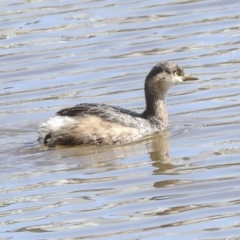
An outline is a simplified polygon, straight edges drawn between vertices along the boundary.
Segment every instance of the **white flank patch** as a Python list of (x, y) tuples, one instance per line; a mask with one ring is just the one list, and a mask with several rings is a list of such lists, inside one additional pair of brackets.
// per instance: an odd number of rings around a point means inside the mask
[(58, 116), (54, 116), (47, 120), (47, 121), (42, 123), (39, 128), (39, 142), (42, 143), (44, 142), (45, 136), (49, 133), (53, 132), (57, 132), (57, 131), (61, 130), (61, 128), (75, 123), (75, 121), (74, 119), (70, 117)]

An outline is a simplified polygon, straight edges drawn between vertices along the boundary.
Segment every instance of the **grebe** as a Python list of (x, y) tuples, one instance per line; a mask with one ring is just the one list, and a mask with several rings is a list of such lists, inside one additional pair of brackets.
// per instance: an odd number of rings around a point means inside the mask
[(184, 70), (177, 64), (170, 62), (160, 62), (154, 66), (146, 77), (145, 82), (145, 92), (146, 108), (143, 113), (139, 113), (113, 106), (102, 104), (95, 104), (83, 103), (70, 108), (66, 108), (59, 111), (47, 121), (41, 124), (39, 130), (39, 136), (38, 140), (40, 144), (49, 147), (53, 147), (58, 145), (69, 146), (86, 144), (99, 145), (107, 145), (127, 143), (163, 130), (167, 128), (168, 124), (168, 117), (165, 99), (166, 94), (169, 88), (188, 80), (196, 80), (198, 78), (185, 74)]

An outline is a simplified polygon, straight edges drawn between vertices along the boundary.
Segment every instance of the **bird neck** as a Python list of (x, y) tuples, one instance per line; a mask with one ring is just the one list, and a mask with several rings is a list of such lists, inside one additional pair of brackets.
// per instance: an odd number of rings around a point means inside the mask
[(150, 119), (148, 120), (154, 121), (157, 125), (159, 124), (168, 126), (168, 117), (167, 108), (165, 100), (165, 94), (152, 95), (152, 94), (145, 93), (146, 97), (146, 109), (143, 114), (144, 117)]

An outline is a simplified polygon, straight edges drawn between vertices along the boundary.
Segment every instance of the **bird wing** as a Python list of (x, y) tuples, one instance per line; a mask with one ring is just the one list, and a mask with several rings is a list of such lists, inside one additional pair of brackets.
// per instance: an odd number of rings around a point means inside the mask
[(103, 104), (94, 104), (84, 103), (75, 106), (71, 108), (62, 109), (55, 114), (58, 116), (81, 117), (87, 115), (92, 115), (100, 117), (105, 120), (123, 125), (127, 127), (149, 128), (150, 126), (149, 122), (145, 119), (141, 117), (141, 115), (133, 111), (132, 111), (117, 107)]

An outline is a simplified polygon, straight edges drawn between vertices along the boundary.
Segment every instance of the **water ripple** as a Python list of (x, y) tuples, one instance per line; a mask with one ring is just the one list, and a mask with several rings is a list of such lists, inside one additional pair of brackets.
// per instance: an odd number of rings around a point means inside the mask
[[(240, 168), (238, 161), (240, 154), (239, 142), (240, 130), (239, 60), (239, 13), (240, 3), (232, 0), (227, 2), (219, 0), (203, 1), (155, 1), (92, 1), (30, 1), (20, 2), (15, 0), (1, 2), (0, 30), (0, 79), (1, 169), (1, 238), (6, 239), (19, 238), (40, 239), (170, 239), (239, 239), (239, 200)], [(100, 102), (140, 111), (144, 109), (143, 83), (146, 74), (153, 65), (162, 60), (176, 61), (184, 67), (188, 73), (202, 77), (199, 81), (174, 87), (169, 92), (167, 99), (170, 123), (170, 130), (133, 143), (115, 147), (89, 147), (61, 148), (49, 151), (40, 151), (36, 142), (38, 124), (62, 108), (85, 102)]]

